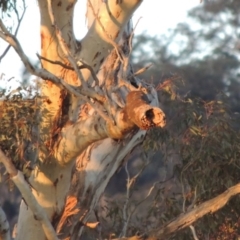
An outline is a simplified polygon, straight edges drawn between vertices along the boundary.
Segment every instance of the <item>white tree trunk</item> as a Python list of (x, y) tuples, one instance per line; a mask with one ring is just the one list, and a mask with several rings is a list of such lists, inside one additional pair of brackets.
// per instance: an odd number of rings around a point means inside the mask
[[(142, 1), (138, 0), (96, 0), (88, 1), (87, 17), (89, 30), (86, 36), (78, 44), (74, 39), (72, 22), (75, 0), (61, 0), (57, 1), (45, 0), (39, 0), (39, 5), (41, 16), (42, 65), (45, 70), (35, 69), (28, 60), (16, 39), (1, 26), (0, 36), (10, 43), (16, 50), (30, 72), (44, 79), (41, 89), (38, 156), (36, 165), (29, 180), (33, 195), (44, 210), (55, 227), (58, 225), (59, 232), (72, 239), (78, 239), (82, 232), (78, 225), (86, 224), (89, 216), (96, 206), (100, 197), (111, 177), (121, 165), (124, 158), (136, 145), (142, 142), (147, 129), (154, 126), (161, 127), (165, 126), (165, 118), (163, 113), (159, 108), (156, 92), (154, 88), (143, 83), (134, 76), (129, 60), (131, 49), (132, 28), (130, 21), (133, 13)], [(46, 238), (40, 222), (32, 212), (25, 201), (22, 200), (17, 227), (17, 240), (42, 240)], [(68, 216), (64, 216), (64, 208), (67, 196), (73, 196), (77, 198), (80, 211), (73, 218), (77, 219), (70, 228), (64, 225)], [(73, 69), (67, 68), (61, 65), (51, 63), (57, 61)], [(76, 166), (74, 176), (72, 179), (72, 166)]]

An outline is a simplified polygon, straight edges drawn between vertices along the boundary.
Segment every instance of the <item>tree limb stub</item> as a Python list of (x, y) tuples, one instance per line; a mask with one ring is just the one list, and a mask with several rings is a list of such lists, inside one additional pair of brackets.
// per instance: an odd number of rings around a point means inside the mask
[(134, 122), (139, 128), (143, 130), (147, 130), (152, 127), (164, 127), (166, 123), (166, 120), (165, 115), (160, 108), (150, 106), (148, 102), (147, 95), (145, 95), (140, 91), (133, 91), (128, 94), (126, 102), (126, 109), (127, 115), (130, 121)]
[(126, 105), (124, 109), (118, 110), (115, 119), (115, 123), (106, 120), (93, 113), (93, 115), (88, 117), (86, 120), (82, 120), (72, 125), (63, 128), (61, 136), (62, 138), (58, 146), (56, 159), (58, 159), (61, 164), (65, 164), (72, 160), (76, 157), (90, 144), (103, 139), (109, 137), (113, 139), (123, 139), (127, 134), (137, 127), (143, 130), (147, 130), (153, 127), (164, 127), (166, 123), (165, 116), (163, 112), (160, 108), (151, 106), (146, 96), (140, 91), (133, 91), (128, 94), (126, 101)]
[(231, 187), (221, 194), (214, 198), (203, 203), (199, 205), (195, 208), (188, 212), (182, 215), (181, 215), (174, 220), (162, 227), (158, 230), (152, 232), (155, 237), (156, 235), (158, 239), (165, 239), (166, 236), (172, 233), (180, 230), (184, 228), (189, 226), (200, 218), (209, 213), (211, 213), (215, 212), (221, 208), (229, 201), (231, 197), (240, 193), (240, 183)]

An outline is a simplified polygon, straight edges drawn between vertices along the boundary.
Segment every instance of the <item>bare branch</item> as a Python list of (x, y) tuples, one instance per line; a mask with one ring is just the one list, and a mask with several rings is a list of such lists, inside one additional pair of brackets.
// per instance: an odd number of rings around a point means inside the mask
[[(24, 64), (28, 71), (34, 75), (39, 77), (45, 80), (48, 80), (54, 83), (60, 87), (60, 88), (65, 89), (70, 93), (89, 103), (99, 114), (103, 118), (108, 121), (113, 121), (99, 108), (95, 107), (87, 97), (80, 93), (78, 93), (82, 90), (78, 88), (71, 85), (67, 83), (62, 79), (57, 77), (45, 69), (37, 69), (32, 65), (22, 49), (21, 46), (15, 36), (12, 35), (5, 27), (3, 23), (0, 18), (0, 27), (4, 30), (0, 32), (0, 37), (6, 41), (10, 43), (10, 45), (14, 47), (15, 51), (17, 52)], [(105, 97), (94, 93), (95, 94), (89, 94), (94, 98), (95, 96), (97, 100), (101, 103), (105, 101)], [(86, 93), (86, 89), (84, 89), (83, 92)]]
[(65, 64), (60, 61), (55, 61), (48, 59), (44, 57), (43, 57), (37, 53), (36, 55), (40, 61), (43, 60), (48, 62), (52, 64), (59, 65), (64, 68), (70, 70), (74, 71), (74, 68)]
[(10, 175), (12, 180), (18, 188), (21, 193), (21, 194), (28, 206), (30, 208), (34, 215), (37, 220), (41, 222), (43, 230), (48, 240), (58, 240), (56, 233), (46, 213), (43, 209), (39, 204), (32, 193), (29, 185), (26, 181), (22, 172), (18, 171), (15, 167), (10, 159), (3, 153), (1, 149), (0, 150), (0, 160), (4, 165), (7, 171)]
[(128, 41), (129, 51), (129, 52), (128, 56), (124, 56), (123, 67), (123, 75), (126, 79), (127, 74), (127, 70), (129, 65), (130, 57), (130, 56), (132, 52), (132, 42), (134, 34), (134, 33), (139, 22), (141, 18), (142, 17), (140, 17), (134, 27), (131, 33)]
[(199, 240), (199, 238), (197, 236), (195, 229), (193, 225), (190, 225), (190, 229), (192, 233), (194, 240)]
[[(78, 97), (85, 101), (89, 102), (88, 98), (84, 96), (84, 95), (88, 95), (102, 103), (103, 102), (105, 101), (105, 97), (95, 93), (90, 92), (92, 93), (89, 94), (90, 91), (86, 91), (86, 89), (82, 90), (67, 83), (63, 80), (64, 79), (59, 78), (45, 69), (36, 69), (31, 63), (28, 58), (23, 51), (21, 46), (16, 37), (9, 32), (6, 28), (1, 19), (0, 20), (0, 27), (3, 31), (0, 31), (0, 37), (11, 45), (15, 50), (16, 51), (23, 62), (28, 71), (32, 74), (41, 78), (45, 80), (48, 80), (59, 86), (60, 88), (65, 89), (72, 94), (73, 94)], [(78, 93), (82, 91), (85, 94)]]
[(128, 169), (128, 162), (126, 162), (125, 167), (125, 171), (127, 175), (126, 193), (126, 197), (125, 202), (123, 208), (123, 219), (124, 225), (123, 223), (123, 228), (119, 237), (123, 237), (126, 236), (127, 231), (130, 219), (128, 212), (130, 196), (130, 192), (132, 183), (132, 178), (131, 180), (130, 175)]
[(228, 189), (223, 193), (214, 198), (203, 203), (191, 210), (184, 214), (182, 214), (178, 217), (165, 225), (158, 230), (153, 231), (152, 234), (156, 236), (161, 239), (162, 238), (164, 239), (166, 236), (174, 232), (178, 231), (191, 225), (200, 218), (209, 213), (211, 213), (215, 212), (224, 206), (229, 201), (231, 197), (240, 193), (240, 183), (239, 183)]
[(132, 75), (135, 76), (136, 76), (141, 74), (148, 70), (153, 64), (148, 64), (148, 65), (140, 69), (136, 72)]
[(5, 214), (1, 206), (0, 207), (0, 240), (11, 240), (10, 233), (10, 227)]
[[(44, 60), (53, 64), (59, 65), (66, 69), (74, 71), (74, 68), (67, 65), (59, 61), (54, 61), (41, 56), (38, 54), (36, 54), (37, 56), (40, 60)], [(80, 61), (82, 65), (78, 66), (79, 71), (81, 69), (87, 68), (91, 73), (93, 78), (96, 82), (96, 85), (99, 85), (99, 79), (98, 79), (96, 74), (91, 66), (87, 64), (82, 61)]]
[[(17, 27), (15, 31), (14, 36), (17, 36), (18, 31), (20, 27), (21, 23), (26, 11), (25, 1), (23, 1), (23, 12), (20, 18), (17, 10), (15, 6), (14, 9), (14, 10), (17, 16), (18, 20), (18, 22)], [(0, 63), (1, 61), (5, 56), (11, 47), (11, 45), (9, 44), (2, 54), (1, 56), (0, 54)]]

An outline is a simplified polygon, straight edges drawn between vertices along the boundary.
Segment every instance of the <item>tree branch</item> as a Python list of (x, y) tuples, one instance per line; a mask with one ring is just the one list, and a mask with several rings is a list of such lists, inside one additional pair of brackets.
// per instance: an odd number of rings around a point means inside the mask
[[(42, 60), (49, 62), (53, 64), (59, 65), (66, 69), (74, 71), (74, 68), (69, 66), (65, 64), (60, 61), (54, 61), (41, 56), (38, 54), (36, 54), (39, 59)], [(99, 85), (99, 78), (98, 80), (97, 76), (91, 66), (81, 61), (82, 66), (78, 66), (79, 71), (81, 69), (87, 68), (91, 73), (93, 78), (96, 82), (97, 85)]]
[[(190, 211), (186, 213), (180, 215), (180, 216), (166, 224), (162, 227), (159, 229), (150, 232), (150, 236), (146, 239), (153, 240), (161, 240), (166, 239), (167, 236), (178, 231), (190, 226), (191, 230), (194, 230), (194, 235), (195, 231), (191, 226), (193, 223), (205, 215), (209, 213), (213, 213), (225, 206), (232, 197), (240, 193), (240, 183), (229, 188), (224, 192), (216, 197), (210, 200), (206, 201)], [(121, 238), (113, 239), (114, 240), (128, 240), (143, 239), (136, 236), (132, 236), (134, 237), (125, 238)], [(197, 239), (195, 235), (194, 236), (194, 238)]]
[[(112, 119), (105, 114), (101, 109), (101, 108), (94, 106), (87, 96), (84, 95), (80, 93), (81, 91), (85, 94), (97, 99), (98, 101), (102, 103), (105, 101), (105, 97), (95, 93), (89, 93), (92, 91), (88, 91), (85, 89), (81, 89), (77, 87), (71, 85), (65, 82), (63, 79), (59, 78), (45, 69), (36, 69), (31, 63), (28, 58), (23, 51), (21, 46), (16, 37), (9, 32), (3, 23), (1, 19), (0, 20), (0, 37), (9, 43), (15, 50), (16, 51), (23, 62), (28, 71), (34, 75), (39, 77), (45, 80), (48, 80), (54, 83), (60, 87), (61, 89), (65, 89), (70, 93), (78, 97), (91, 105), (96, 111), (104, 120), (108, 122), (111, 121), (112, 123)], [(80, 68), (82, 67), (91, 68), (92, 70), (89, 72), (93, 73), (93, 69), (90, 66), (84, 63), (83, 64)]]
[(137, 127), (143, 130), (147, 130), (153, 127), (164, 127), (166, 122), (165, 119), (165, 115), (160, 108), (155, 107), (151, 106), (147, 99), (144, 99), (144, 94), (140, 91), (134, 91), (129, 93), (126, 100), (126, 104), (125, 108), (117, 111), (114, 117), (115, 122), (108, 120), (107, 121), (94, 115), (90, 115), (86, 120), (82, 120), (72, 125), (68, 126), (62, 130), (61, 140), (58, 146), (57, 154), (56, 158), (61, 161), (66, 163), (77, 156), (90, 144), (94, 142), (108, 137), (114, 139), (122, 139), (136, 127)]
[(22, 172), (18, 171), (13, 164), (9, 158), (3, 153), (1, 149), (0, 150), (0, 160), (4, 165), (7, 171), (10, 175), (12, 180), (18, 188), (23, 198), (28, 206), (31, 210), (33, 214), (35, 219), (41, 222), (43, 230), (48, 240), (58, 240), (56, 233), (46, 213), (36, 200), (31, 191), (31, 189), (29, 185), (26, 181)]
[[(23, 18), (25, 14), (26, 8), (25, 1), (23, 0), (23, 12), (20, 18), (17, 10), (15, 6), (14, 9), (14, 10), (17, 16), (18, 22), (14, 35), (15, 36), (17, 36), (18, 31), (21, 24)], [(0, 63), (1, 61), (5, 56), (11, 47), (11, 45), (9, 44), (0, 57)]]
[(128, 119), (141, 129), (146, 130), (150, 129), (152, 127), (164, 127), (166, 123), (165, 115), (160, 108), (151, 106), (149, 100), (145, 94), (144, 94), (140, 91), (133, 91), (128, 94), (126, 101), (126, 106), (124, 110), (127, 114)]
[[(16, 51), (23, 62), (25, 66), (30, 73), (43, 79), (51, 81), (62, 89), (65, 89), (70, 93), (78, 97), (91, 105), (98, 113), (101, 117), (107, 121), (111, 121), (111, 120), (99, 107), (95, 107), (88, 98), (88, 97), (80, 93), (83, 92), (86, 94), (90, 91), (86, 92), (86, 89), (81, 89), (77, 87), (71, 85), (65, 82), (63, 79), (59, 78), (45, 69), (36, 69), (31, 63), (28, 58), (23, 51), (21, 46), (16, 37), (9, 32), (3, 23), (1, 19), (0, 20), (0, 29), (3, 31), (0, 31), (0, 37), (9, 43), (15, 50)], [(91, 97), (95, 98), (101, 103), (105, 102), (105, 97), (98, 94), (90, 94)], [(85, 63), (83, 66), (87, 68)]]
[[(86, 96), (99, 100), (103, 99), (102, 98), (96, 91), (91, 88), (88, 87), (87, 82), (80, 70), (80, 69), (77, 62), (74, 58), (63, 37), (61, 31), (56, 23), (52, 7), (52, 1), (50, 0), (48, 0), (48, 4), (49, 14), (53, 27), (54, 26), (56, 33), (57, 38), (59, 42), (61, 49), (66, 56), (68, 60), (73, 67), (74, 70), (77, 74), (80, 85), (80, 87), (81, 85)], [(99, 83), (94, 71), (90, 65), (82, 63), (84, 62), (80, 60), (80, 64), (85, 66), (82, 68), (86, 68), (89, 70), (90, 68), (90, 72), (95, 80), (97, 86)]]
[[(25, 54), (21, 46), (16, 37), (9, 32), (3, 23), (1, 19), (0, 20), (0, 37), (11, 45), (15, 50), (16, 51), (23, 62), (28, 71), (32, 74), (41, 78), (45, 80), (48, 80), (52, 82), (58, 86), (62, 89), (66, 89), (67, 91), (85, 101), (89, 102), (88, 98), (84, 96), (87, 93), (79, 88), (78, 88), (66, 83), (63, 79), (59, 78), (45, 69), (36, 69), (31, 63), (28, 58)], [(95, 95), (90, 97), (96, 98), (99, 102), (103, 102), (105, 101), (105, 97), (97, 94), (93, 94)], [(80, 93), (83, 91), (84, 95)]]
[(240, 183), (239, 183), (228, 189), (223, 193), (214, 198), (203, 203), (197, 206), (197, 207), (190, 211), (186, 213), (181, 215), (174, 220), (162, 227), (158, 230), (153, 231), (152, 234), (157, 237), (161, 239), (165, 239), (166, 236), (172, 233), (180, 230), (191, 225), (193, 223), (205, 215), (209, 213), (211, 213), (215, 212), (224, 206), (229, 201), (231, 197), (240, 193)]

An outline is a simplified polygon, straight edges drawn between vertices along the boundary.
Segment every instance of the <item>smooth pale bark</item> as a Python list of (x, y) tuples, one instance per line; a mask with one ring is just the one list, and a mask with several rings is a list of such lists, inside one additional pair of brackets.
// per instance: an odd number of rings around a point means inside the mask
[[(78, 203), (76, 207), (80, 209), (79, 213), (71, 217), (70, 221), (73, 223), (70, 229), (64, 225), (60, 231), (65, 238), (71, 236), (72, 239), (77, 239), (82, 233), (83, 228), (79, 226), (86, 225), (89, 217), (95, 208), (110, 179), (122, 164), (125, 156), (137, 145), (143, 141), (145, 135), (145, 131), (138, 131), (133, 128), (132, 131), (125, 134), (124, 138), (120, 137), (120, 142), (109, 138), (91, 144), (80, 156), (77, 160), (76, 166), (76, 170), (70, 190), (70, 195), (76, 196), (78, 199)], [(132, 122), (144, 130), (143, 124), (141, 127), (141, 114), (138, 114), (145, 105), (141, 103), (143, 95), (139, 87), (139, 92), (133, 91), (128, 94), (128, 92), (124, 86), (118, 94), (124, 99), (123, 103), (128, 110), (129, 110), (128, 115)], [(119, 60), (113, 52), (110, 54), (103, 64), (98, 74), (100, 82), (104, 81), (106, 88), (111, 90), (112, 83), (111, 78), (116, 79), (116, 77), (121, 80), (123, 67), (121, 64), (122, 71), (113, 67)], [(150, 113), (154, 112), (154, 119), (155, 124), (162, 127), (163, 125), (158, 125), (163, 119), (159, 111), (157, 94), (154, 88), (149, 87), (147, 92), (148, 100), (151, 101), (151, 105), (145, 104), (148, 106), (146, 111), (150, 110)], [(131, 27), (127, 26), (121, 40), (121, 50), (125, 49), (127, 57), (129, 53), (129, 39), (132, 33)], [(95, 14), (89, 14), (92, 10), (88, 10), (88, 20), (90, 27)], [(132, 75), (130, 66), (128, 66), (127, 73), (128, 77)], [(95, 4), (96, 7), (95, 12), (102, 12), (96, 8), (100, 5)], [(155, 114), (157, 108), (159, 114)], [(125, 98), (123, 97), (125, 93)]]
[[(140, 4), (140, 0), (100, 1), (94, 6), (90, 0), (88, 2), (88, 19), (90, 28), (87, 34), (80, 43), (76, 42), (73, 34), (72, 21), (75, 1), (69, 0), (52, 1), (48, 0), (40, 0), (39, 5), (41, 16), (41, 57), (43, 70), (35, 69), (25, 55), (15, 37), (11, 35), (5, 27), (2, 21), (0, 21), (0, 37), (10, 43), (19, 55), (30, 72), (45, 79), (41, 87), (40, 109), (37, 156), (37, 162), (29, 180), (33, 196), (44, 210), (47, 218), (56, 223), (63, 211), (64, 204), (68, 193), (80, 197), (79, 202), (80, 211), (78, 215), (83, 222), (87, 221), (89, 215), (96, 205), (110, 178), (120, 166), (123, 159), (135, 146), (143, 140), (144, 130), (136, 133), (138, 129), (146, 130), (152, 127), (163, 127), (165, 123), (165, 115), (158, 106), (156, 92), (153, 87), (140, 82), (133, 74), (129, 60), (131, 49), (132, 28), (129, 21), (133, 13)], [(24, 201), (22, 200), (17, 228), (17, 239), (45, 239), (44, 227)], [(76, 181), (78, 184), (69, 191), (72, 175), (72, 171), (76, 158), (83, 163)], [(81, 230), (72, 225), (71, 234), (75, 240), (81, 234)], [(97, 172), (92, 170), (99, 166)], [(62, 64), (53, 64), (57, 62)]]
[[(38, 164), (29, 180), (33, 188), (32, 192), (37, 200), (45, 210), (49, 219), (53, 220), (62, 212), (71, 181), (71, 170), (78, 155), (85, 149), (92, 154), (94, 161), (89, 163), (84, 171), (85, 177), (79, 186), (92, 197), (92, 202), (86, 205), (90, 207), (90, 211), (96, 204), (110, 178), (119, 166), (122, 160), (131, 149), (142, 140), (142, 133), (134, 137), (130, 136), (136, 125), (144, 129), (146, 121), (157, 126), (163, 126), (165, 122), (163, 112), (158, 108), (154, 109), (145, 102), (145, 106), (136, 112), (140, 116), (135, 118), (125, 117), (129, 115), (134, 116), (131, 110), (117, 110), (114, 122), (104, 122), (103, 119), (95, 116), (96, 113), (92, 107), (87, 119), (81, 119), (77, 121), (80, 105), (84, 103), (78, 97), (71, 95), (66, 103), (66, 93), (48, 80), (42, 84), (41, 90), (42, 96), (40, 114), (41, 112), (39, 133), (40, 139), (40, 146), (38, 154)], [(89, 31), (79, 45), (75, 42), (72, 29), (72, 15), (75, 1), (53, 1), (53, 12), (57, 26), (62, 32), (62, 36), (72, 55), (91, 66), (97, 74), (101, 65), (107, 62), (107, 57), (117, 45), (116, 45), (133, 13), (142, 1), (108, 1), (109, 3), (102, 2), (100, 7), (99, 16), (92, 24)], [(39, 2), (41, 14), (41, 55), (49, 60), (58, 61), (71, 65), (63, 53), (49, 14), (48, 3), (44, 0)], [(18, 222), (17, 239), (44, 239), (44, 234), (39, 221), (35, 220), (31, 211), (22, 201)], [(88, 69), (81, 70), (81, 80), (74, 70), (72, 71), (44, 60), (42, 64), (44, 68), (72, 85), (86, 87), (93, 83), (91, 74)], [(107, 159), (109, 169), (103, 164), (103, 172), (96, 171), (98, 183), (94, 180), (91, 168), (100, 163), (104, 155), (98, 154), (101, 148), (99, 144), (94, 142), (106, 138), (102, 143), (106, 151), (112, 152)], [(124, 86), (119, 95), (121, 99), (130, 92)], [(68, 121), (61, 123), (63, 114), (68, 115)], [(103, 107), (108, 107), (112, 100), (110, 97)], [(111, 88), (110, 81), (106, 91), (110, 94)], [(118, 142), (107, 137), (124, 140)], [(95, 192), (88, 191), (90, 186)], [(88, 134), (93, 130), (97, 134)], [(97, 124), (99, 130), (96, 130), (95, 123)], [(148, 115), (149, 111), (156, 113)], [(83, 195), (82, 200), (88, 196)], [(136, 88), (136, 92), (142, 90)], [(80, 205), (85, 201), (79, 201)], [(86, 93), (91, 90), (86, 89)], [(126, 35), (124, 41), (127, 41)], [(85, 81), (87, 85), (83, 86)], [(67, 109), (63, 108), (68, 105)], [(99, 183), (101, 187), (97, 187)]]
[[(52, 146), (52, 136), (56, 130), (56, 122), (58, 119), (58, 115), (61, 111), (62, 103), (63, 99), (61, 89), (56, 85), (49, 81), (42, 82), (41, 90), (42, 98), (40, 110), (40, 123), (39, 128), (40, 148), (38, 154), (39, 166), (35, 168), (29, 181), (33, 187), (33, 193), (37, 200), (45, 210), (49, 219), (53, 218), (54, 214), (61, 212), (69, 186), (69, 182), (71, 178), (71, 172), (72, 164), (68, 164), (65, 168), (61, 167), (50, 152), (48, 147)], [(66, 62), (58, 42), (52, 26), (48, 12), (48, 5), (46, 0), (39, 1), (39, 5), (41, 16), (41, 55), (51, 60), (57, 61)], [(25, 202), (21, 202), (19, 217), (17, 227), (17, 235), (16, 239), (45, 239), (44, 233), (40, 222), (35, 220), (31, 210), (26, 206)], [(62, 30), (63, 37), (70, 44), (73, 38), (69, 40), (68, 36), (73, 36), (72, 22), (74, 1), (53, 1), (53, 7), (55, 10), (55, 17), (58, 25)], [(57, 76), (63, 78), (66, 82), (69, 78), (72, 81), (76, 81), (76, 74), (72, 71), (66, 71), (61, 66), (52, 64), (46, 61), (42, 61), (42, 66), (49, 71)]]

